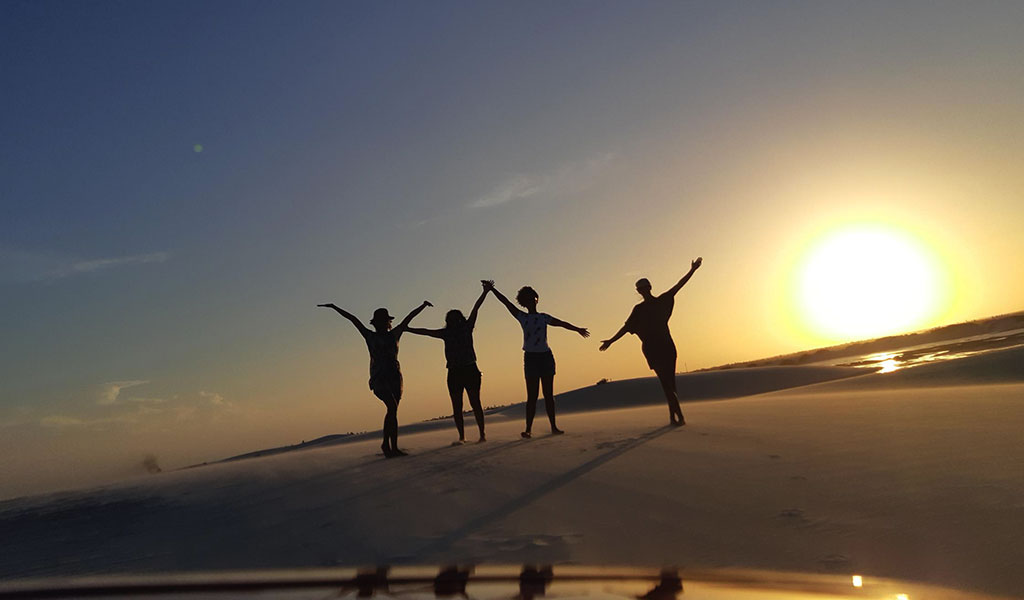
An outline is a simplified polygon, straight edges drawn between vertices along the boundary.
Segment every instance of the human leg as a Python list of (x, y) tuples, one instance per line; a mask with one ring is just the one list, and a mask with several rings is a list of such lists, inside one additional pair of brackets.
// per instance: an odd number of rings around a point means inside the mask
[(485, 441), (484, 415), (480, 398), (481, 386), (481, 377), (477, 369), (475, 379), (469, 382), (466, 388), (467, 395), (474, 414), (479, 433), (479, 441)]
[(675, 425), (685, 425), (685, 420), (678, 399), (676, 388), (675, 361), (666, 361), (662, 364), (657, 365), (655, 372), (658, 378), (664, 393), (670, 414), (670, 422)]
[(539, 393), (540, 377), (536, 376), (527, 376), (526, 381), (527, 392), (526, 413), (526, 428), (522, 435), (525, 437), (530, 437), (536, 410), (536, 405)]
[(453, 417), (459, 436), (459, 441), (465, 441), (464, 427), (463, 406), (463, 394), (464, 384), (459, 375), (461, 375), (453, 369), (449, 369), (447, 384), (452, 406), (453, 413)]
[(390, 458), (396, 456), (397, 446), (397, 404), (394, 400), (393, 396), (385, 390), (379, 388), (374, 390), (375, 395), (385, 404), (386, 409), (386, 413), (384, 417), (382, 429), (382, 443), (381, 448), (386, 458)]
[(556, 416), (553, 389), (553, 379), (554, 375), (549, 375), (541, 378), (546, 410), (552, 434), (559, 434), (565, 433), (556, 426)]
[(402, 393), (402, 382), (399, 376), (392, 381), (384, 381), (375, 388), (374, 392), (387, 408), (384, 425), (384, 443), (381, 449), (390, 448), (390, 455), (385, 449), (385, 456), (390, 457), (407, 455), (398, 448), (398, 422), (397, 413)]

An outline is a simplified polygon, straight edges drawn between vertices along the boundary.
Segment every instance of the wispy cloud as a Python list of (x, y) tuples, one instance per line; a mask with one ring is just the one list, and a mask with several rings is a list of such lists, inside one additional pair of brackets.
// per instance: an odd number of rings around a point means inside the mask
[(141, 405), (156, 405), (165, 403), (167, 399), (155, 397), (140, 397), (132, 396), (126, 398), (125, 402)]
[(529, 175), (517, 175), (503, 182), (486, 194), (468, 205), (473, 208), (486, 208), (500, 205), (510, 201), (533, 197), (544, 190), (543, 178)]
[(580, 193), (590, 187), (601, 173), (615, 160), (614, 153), (604, 153), (585, 160), (566, 163), (552, 171), (530, 174), (518, 174), (501, 182), (485, 194), (469, 203), (468, 207), (478, 209), (495, 207), (509, 202), (533, 198), (552, 198)]
[(48, 282), (75, 276), (128, 266), (161, 263), (170, 259), (171, 254), (165, 251), (116, 257), (85, 259), (56, 255), (0, 248), (0, 281), (17, 282)]
[(83, 418), (64, 415), (53, 415), (44, 417), (40, 420), (40, 424), (44, 427), (53, 428), (71, 428), (94, 427), (112, 424), (126, 424), (138, 422), (136, 415), (126, 414), (106, 417), (92, 418)]
[(106, 382), (102, 385), (97, 404), (102, 405), (112, 405), (118, 402), (122, 390), (149, 383), (147, 380), (129, 380), (125, 381)]
[[(108, 430), (115, 427), (129, 428), (137, 432), (154, 430), (184, 422), (216, 422), (222, 419), (237, 417), (251, 411), (242, 409), (218, 392), (206, 390), (164, 397), (137, 396), (125, 391), (151, 382), (145, 380), (110, 381), (101, 385), (95, 404), (60, 409), (60, 413), (48, 414), (25, 408), (19, 408), (6, 415), (0, 415), (0, 429), (23, 426), (41, 427), (52, 430), (70, 429), (87, 430)], [(89, 390), (91, 394), (96, 394), (96, 387)]]
[(57, 279), (77, 274), (87, 273), (119, 267), (164, 262), (171, 256), (168, 252), (155, 252), (157, 253), (142, 254), (129, 256), (76, 261), (45, 274), (43, 279)]
[(208, 402), (214, 406), (223, 406), (228, 405), (222, 395), (218, 393), (206, 391), (205, 390), (199, 392), (200, 397)]

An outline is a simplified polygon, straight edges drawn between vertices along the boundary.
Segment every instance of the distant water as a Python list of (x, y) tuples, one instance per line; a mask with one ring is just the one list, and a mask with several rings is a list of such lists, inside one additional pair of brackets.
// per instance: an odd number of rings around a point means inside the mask
[(848, 357), (834, 361), (828, 361), (824, 364), (872, 369), (877, 369), (880, 374), (939, 361), (953, 360), (973, 355), (1024, 345), (1024, 329), (1018, 329), (912, 346), (897, 350), (863, 355), (852, 359)]

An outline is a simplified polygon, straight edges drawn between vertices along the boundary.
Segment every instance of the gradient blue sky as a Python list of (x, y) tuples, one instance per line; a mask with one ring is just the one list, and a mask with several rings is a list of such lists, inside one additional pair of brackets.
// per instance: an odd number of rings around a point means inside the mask
[[(953, 296), (928, 325), (1024, 309), (1024, 288), (1014, 259), (1021, 255), (1024, 76), (1021, 3), (867, 2), (52, 2), (7, 0), (0, 5), (0, 410), (3, 496), (127, 474), (151, 451), (171, 466), (336, 432), (379, 427), (380, 407), (366, 389), (366, 350), (350, 325), (313, 305), (332, 300), (366, 318), (380, 305), (400, 316), (426, 298), (437, 304), (417, 324), (438, 327), (446, 307), (470, 307), (482, 277), (493, 277), (507, 293), (527, 282), (541, 290), (541, 309), (592, 329), (593, 340), (553, 333), (562, 391), (609, 378), (647, 375), (635, 343), (598, 355), (595, 342), (615, 332), (636, 299), (631, 283), (642, 274), (664, 289), (685, 272), (691, 258), (703, 254), (706, 266), (685, 290), (672, 325), (687, 369), (755, 358), (828, 342), (786, 320), (789, 272), (807, 239), (836, 224), (882, 219), (925, 239), (947, 270)], [(487, 405), (518, 401), (522, 395), (516, 324), (489, 301), (477, 336)], [(401, 351), (408, 389), (401, 420), (423, 419), (448, 411), (440, 343), (407, 338)]]

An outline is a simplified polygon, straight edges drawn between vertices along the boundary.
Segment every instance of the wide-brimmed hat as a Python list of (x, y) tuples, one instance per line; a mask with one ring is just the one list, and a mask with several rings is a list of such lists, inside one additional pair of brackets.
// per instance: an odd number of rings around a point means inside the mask
[(388, 309), (384, 308), (379, 308), (374, 311), (373, 317), (370, 322), (373, 323), (383, 323), (393, 321), (394, 317), (390, 315)]

